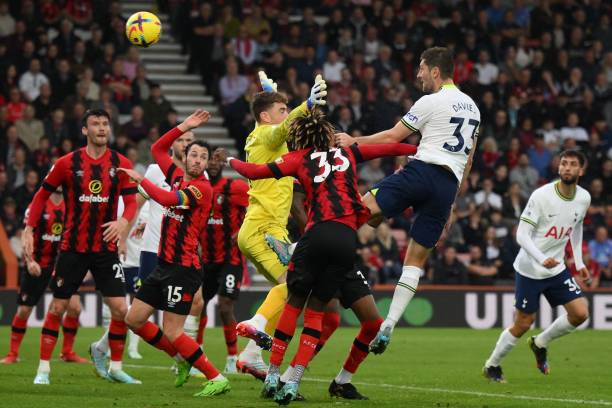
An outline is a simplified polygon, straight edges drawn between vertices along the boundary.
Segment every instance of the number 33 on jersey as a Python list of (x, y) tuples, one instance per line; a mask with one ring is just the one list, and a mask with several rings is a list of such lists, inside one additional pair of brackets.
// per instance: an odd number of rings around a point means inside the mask
[(422, 136), (415, 158), (427, 163), (448, 166), (460, 182), (462, 176), (480, 124), (480, 112), (474, 101), (466, 94), (462, 92), (454, 85), (444, 85), (438, 92), (421, 97), (401, 120), (404, 125), (413, 132), (419, 132)]

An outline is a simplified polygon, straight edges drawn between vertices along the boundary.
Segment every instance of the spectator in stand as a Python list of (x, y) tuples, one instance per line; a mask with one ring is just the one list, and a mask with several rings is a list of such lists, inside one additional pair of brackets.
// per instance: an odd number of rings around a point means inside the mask
[(2, 1), (0, 4), (0, 39), (3, 39), (12, 35), (15, 33), (16, 23), (15, 19), (13, 17), (9, 12), (9, 5), (7, 1)]
[(132, 92), (132, 102), (135, 104), (141, 104), (148, 99), (151, 93), (151, 90), (155, 83), (147, 78), (147, 73), (146, 69), (144, 65), (140, 64), (137, 68), (136, 72), (136, 76), (131, 84)]
[(137, 145), (137, 150), (138, 162), (144, 164), (148, 164), (152, 163), (153, 159), (151, 153), (151, 147), (154, 142), (158, 140), (160, 135), (157, 126), (152, 126), (149, 130), (148, 134), (146, 139), (141, 140)]
[(327, 59), (323, 65), (323, 76), (327, 82), (333, 86), (334, 85), (341, 82), (342, 78), (342, 72), (346, 65), (340, 59), (339, 54), (334, 50), (330, 50), (327, 56)]
[(80, 27), (84, 27), (88, 26), (91, 22), (93, 17), (93, 6), (91, 0), (67, 0), (64, 7), (64, 11), (67, 17), (76, 25)]
[(359, 178), (363, 180), (370, 186), (384, 178), (385, 174), (382, 168), (382, 159), (378, 158), (379, 159), (370, 160), (364, 163), (359, 172)]
[(543, 135), (537, 135), (534, 140), (535, 140), (534, 145), (530, 147), (528, 151), (529, 161), (534, 168), (538, 171), (540, 178), (544, 179), (546, 176), (547, 167), (551, 160), (553, 155), (550, 150), (546, 147)]
[(14, 125), (9, 125), (6, 131), (6, 142), (1, 144), (0, 145), (0, 168), (6, 169), (10, 165), (12, 164), (15, 158), (16, 152), (19, 149), (26, 149), (25, 145), (19, 138), (18, 134), (17, 129)]
[(375, 244), (379, 249), (379, 256), (383, 262), (383, 266), (380, 271), (381, 280), (385, 282), (389, 281), (394, 282), (401, 276), (402, 270), (402, 266), (400, 260), (400, 255), (397, 243), (387, 222), (383, 222), (376, 228), (376, 239)]
[(496, 81), (499, 73), (499, 69), (497, 66), (490, 62), (490, 56), (488, 50), (481, 50), (479, 54), (479, 58), (478, 62), (473, 67), (478, 71), (478, 83), (484, 86), (488, 86)]
[(51, 88), (49, 84), (43, 84), (40, 88), (40, 93), (38, 97), (33, 101), (32, 105), (35, 110), (35, 117), (38, 119), (43, 120), (50, 116), (51, 112), (57, 107), (56, 102), (52, 95)]
[(599, 225), (595, 231), (595, 238), (589, 241), (588, 245), (591, 257), (594, 261), (598, 263), (607, 279), (612, 279), (612, 240), (608, 236), (608, 229), (604, 226)]
[(29, 70), (22, 74), (19, 80), (19, 88), (25, 97), (27, 101), (32, 102), (39, 96), (41, 86), (49, 83), (49, 80), (45, 74), (41, 72), (40, 59), (33, 58), (30, 62)]
[(588, 189), (591, 196), (591, 204), (587, 211), (588, 216), (591, 220), (592, 224), (597, 225), (605, 225), (605, 205), (609, 202), (608, 198), (604, 193), (604, 186), (602, 180), (598, 178), (594, 178), (591, 182)]
[(86, 67), (82, 74), (78, 83), (77, 82), (77, 87), (82, 86), (87, 87), (87, 93), (86, 98), (92, 101), (96, 101), (99, 100), (100, 94), (100, 87), (98, 83), (94, 79), (94, 73), (92, 67)]
[(251, 13), (244, 21), (243, 26), (247, 28), (248, 32), (252, 38), (258, 38), (261, 33), (265, 31), (269, 33), (271, 29), (270, 23), (263, 17), (262, 8), (258, 5), (253, 5), (251, 9)]
[(50, 142), (48, 137), (44, 136), (39, 139), (38, 148), (32, 152), (33, 164), (38, 174), (42, 176), (47, 174), (51, 166), (51, 158), (52, 151)]
[(572, 275), (583, 290), (593, 289), (599, 287), (600, 283), (602, 268), (596, 261), (591, 258), (591, 256), (588, 245), (584, 240), (582, 243), (582, 252), (583, 262), (590, 274), (590, 281), (585, 281), (580, 277), (580, 273), (576, 270), (573, 252), (569, 241), (565, 248), (565, 261)]
[(498, 150), (497, 144), (493, 137), (488, 137), (483, 140), (481, 150), (477, 157), (477, 165), (484, 176), (489, 177), (493, 176), (498, 162), (501, 156)]
[(240, 60), (243, 65), (250, 67), (255, 61), (258, 54), (258, 44), (251, 36), (247, 27), (241, 24), (238, 37), (232, 39), (231, 43), (234, 55)]
[(521, 194), (524, 198), (528, 198), (537, 186), (539, 176), (537, 170), (531, 166), (528, 155), (523, 152), (519, 157), (518, 164), (510, 173), (509, 179), (511, 183), (518, 183), (521, 190)]
[(112, 73), (105, 76), (103, 84), (113, 91), (113, 100), (119, 110), (120, 113), (128, 113), (131, 109), (131, 99), (132, 93), (131, 82), (123, 74), (123, 61), (118, 59), (112, 63)]
[(167, 115), (172, 108), (171, 103), (163, 96), (160, 85), (153, 83), (150, 87), (150, 94), (148, 98), (142, 102), (142, 107), (144, 111), (144, 116), (148, 122), (154, 125), (158, 125)]
[(504, 197), (502, 203), (502, 214), (505, 219), (510, 223), (517, 223), (524, 208), (526, 204), (526, 199), (522, 196), (520, 184), (515, 182), (510, 184), (510, 188)]
[(493, 185), (494, 183), (493, 191), (500, 196), (504, 196), (508, 190), (510, 185), (508, 168), (504, 163), (499, 163), (495, 169), (495, 173), (493, 177)]
[(226, 62), (226, 74), (220, 79), (219, 86), (222, 105), (227, 105), (232, 103), (242, 96), (247, 91), (250, 81), (246, 76), (239, 74), (239, 68), (236, 59), (229, 57)]
[(451, 246), (447, 246), (444, 250), (442, 257), (434, 263), (431, 269), (431, 277), (434, 284), (456, 284), (464, 285), (469, 283), (469, 279), (467, 270), (464, 264), (457, 259), (457, 252), (455, 248)]
[(60, 30), (59, 35), (55, 38), (54, 43), (58, 46), (61, 56), (67, 58), (73, 55), (75, 45), (79, 39), (74, 33), (73, 25), (69, 19), (63, 19), (60, 24)]
[(57, 64), (57, 72), (51, 76), (51, 86), (53, 90), (53, 94), (56, 100), (63, 102), (67, 97), (76, 93), (76, 78), (71, 71), (71, 67), (67, 58), (61, 58)]
[(50, 117), (45, 121), (44, 126), (44, 133), (49, 139), (51, 146), (58, 146), (63, 139), (67, 139), (71, 137), (67, 126), (65, 122), (65, 115), (64, 110), (60, 108), (56, 108), (52, 113)]
[(14, 123), (18, 120), (23, 116), (23, 112), (27, 104), (22, 100), (20, 90), (15, 87), (10, 89), (10, 97), (9, 102), (7, 105), (7, 111), (8, 115), (7, 118), (10, 123)]
[(482, 250), (479, 245), (472, 245), (469, 252), (470, 258), (467, 268), (470, 284), (477, 285), (494, 285), (494, 279), (498, 272), (498, 268), (494, 264), (483, 257)]
[(4, 198), (1, 217), (0, 218), (2, 221), (2, 225), (8, 237), (11, 237), (15, 235), (19, 229), (22, 223), (21, 216), (17, 214), (17, 208), (15, 199), (9, 196)]
[(10, 188), (14, 190), (21, 186), (25, 183), (25, 178), (29, 167), (27, 163), (27, 151), (23, 148), (17, 148), (14, 153), (14, 157), (8, 164), (7, 169), (7, 173), (9, 181)]
[(23, 214), (32, 200), (38, 188), (39, 176), (36, 170), (30, 169), (26, 172), (24, 184), (16, 188), (14, 192), (14, 197), (17, 208), (17, 214)]
[(482, 244), (484, 236), (484, 228), (480, 213), (477, 211), (473, 211), (468, 217), (468, 222), (464, 225), (463, 230), (463, 235), (465, 239), (466, 245), (473, 246), (483, 245)]
[(580, 122), (580, 118), (576, 112), (570, 112), (567, 117), (566, 126), (562, 127), (560, 133), (560, 137), (562, 141), (568, 139), (572, 139), (578, 142), (587, 142), (589, 138), (587, 131), (583, 127), (579, 126)]
[(131, 113), (131, 119), (121, 127), (121, 133), (125, 134), (129, 141), (131, 145), (135, 146), (142, 140), (146, 138), (149, 132), (151, 125), (145, 120), (143, 107), (137, 106), (133, 106)]
[(38, 146), (39, 139), (44, 135), (44, 131), (43, 122), (35, 117), (35, 111), (32, 105), (27, 105), (24, 110), (22, 118), (16, 121), (15, 125), (18, 133), (19, 139), (25, 144), (29, 151), (35, 150)]
[(502, 206), (502, 198), (497, 194), (493, 191), (493, 181), (489, 178), (485, 178), (482, 183), (482, 190), (478, 191), (474, 196), (474, 200), (480, 212), (489, 213), (493, 210), (501, 210)]

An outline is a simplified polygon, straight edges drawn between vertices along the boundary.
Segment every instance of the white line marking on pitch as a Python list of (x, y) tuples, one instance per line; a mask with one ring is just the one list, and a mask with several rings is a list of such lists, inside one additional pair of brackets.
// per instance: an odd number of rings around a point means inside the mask
[[(559, 398), (503, 394), (474, 391), (459, 390), (439, 388), (432, 388), (392, 384), (378, 383), (354, 382), (353, 385), (360, 385), (372, 387), (390, 388), (435, 393), (439, 393), (469, 395), (483, 397), (494, 397), (519, 400), (532, 400), (576, 404), (583, 404), (607, 406), (612, 406), (612, 401), (600, 400), (563, 399)], [(125, 367), (136, 368), (144, 368), (170, 371), (170, 365), (166, 366), (136, 365), (137, 364), (124, 364)], [(330, 379), (310, 378), (304, 378), (303, 381), (322, 383), (328, 383)]]

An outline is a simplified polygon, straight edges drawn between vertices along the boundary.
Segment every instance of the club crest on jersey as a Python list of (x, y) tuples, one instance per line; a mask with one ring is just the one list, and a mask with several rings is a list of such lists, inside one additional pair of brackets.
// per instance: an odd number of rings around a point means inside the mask
[(217, 197), (216, 201), (218, 205), (220, 205), (224, 202), (225, 198), (223, 194), (219, 194)]
[(77, 177), (83, 177), (84, 173), (84, 171), (82, 170), (77, 170), (76, 173)]
[(570, 237), (570, 236), (572, 232), (572, 227), (569, 227), (566, 231), (562, 226), (559, 231), (556, 226), (552, 226), (545, 235), (545, 238), (552, 237), (550, 238), (558, 239), (562, 239), (566, 237)]

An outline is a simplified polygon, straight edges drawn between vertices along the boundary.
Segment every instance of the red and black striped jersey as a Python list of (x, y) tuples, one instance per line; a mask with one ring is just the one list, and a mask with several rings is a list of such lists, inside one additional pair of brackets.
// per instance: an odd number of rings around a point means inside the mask
[(236, 237), (244, 219), (248, 202), (248, 184), (242, 180), (233, 180), (222, 177), (212, 184), (213, 190), (212, 209), (206, 225), (200, 237), (201, 255), (204, 263), (228, 263), (234, 265), (242, 265), (244, 259), (236, 243)]
[(154, 143), (151, 150), (155, 160), (166, 177), (166, 180), (171, 187), (169, 192), (158, 187), (145, 178), (140, 184), (152, 199), (164, 206), (163, 217), (159, 244), (158, 257), (169, 263), (179, 264), (188, 267), (200, 268), (200, 263), (198, 251), (199, 238), (205, 226), (211, 210), (212, 188), (209, 181), (204, 175), (189, 181), (184, 181), (184, 171), (175, 165), (167, 152), (172, 144), (183, 133), (177, 128), (173, 128)]
[[(63, 200), (58, 204), (53, 203), (52, 199), (48, 199), (44, 209), (33, 231), (33, 260), (39, 264), (41, 268), (46, 268), (53, 265), (57, 255), (62, 234), (64, 227), (65, 206)], [(30, 206), (27, 207), (23, 223), (27, 223), (30, 215)]]
[(318, 151), (313, 148), (304, 149), (287, 153), (273, 163), (261, 164), (255, 164), (247, 163), (234, 159), (230, 161), (230, 165), (242, 175), (250, 179), (293, 176), (298, 179), (306, 194), (308, 220), (305, 230), (309, 229), (316, 223), (327, 221), (337, 221), (356, 229), (368, 219), (370, 213), (362, 202), (357, 186), (357, 163), (363, 161), (386, 156), (398, 156), (416, 153), (416, 146), (396, 143), (376, 145), (353, 145), (347, 148), (332, 148), (327, 151)]
[(45, 201), (58, 186), (62, 186), (66, 210), (64, 231), (60, 247), (60, 251), (73, 251), (82, 253), (110, 251), (117, 251), (116, 242), (104, 242), (102, 224), (117, 220), (117, 210), (119, 195), (124, 197), (125, 209), (122, 217), (130, 221), (136, 210), (135, 194), (137, 190), (136, 184), (124, 173), (118, 171), (119, 167), (132, 168), (132, 164), (127, 158), (113, 150), (107, 148), (103, 155), (96, 159), (90, 157), (84, 147), (59, 158), (44, 180), (41, 188), (36, 194), (30, 208), (31, 218), (26, 225), (35, 227), (35, 220), (39, 218)]

